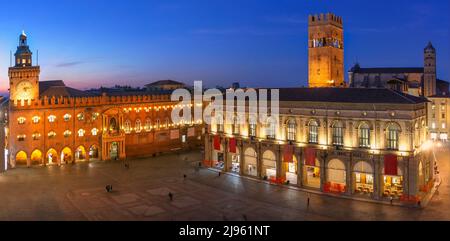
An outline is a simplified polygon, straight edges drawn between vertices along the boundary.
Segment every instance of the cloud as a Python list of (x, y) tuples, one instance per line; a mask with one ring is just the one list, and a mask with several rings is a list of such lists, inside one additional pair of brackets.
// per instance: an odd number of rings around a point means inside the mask
[(63, 62), (56, 65), (55, 66), (59, 68), (71, 67), (84, 64), (85, 63), (87, 62), (84, 61), (75, 61), (71, 62)]

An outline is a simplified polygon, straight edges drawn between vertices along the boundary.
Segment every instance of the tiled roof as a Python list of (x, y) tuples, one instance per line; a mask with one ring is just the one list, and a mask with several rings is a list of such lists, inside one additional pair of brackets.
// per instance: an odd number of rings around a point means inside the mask
[(57, 97), (63, 96), (64, 97), (83, 97), (94, 96), (93, 94), (85, 91), (83, 91), (69, 87), (68, 88), (62, 80), (54, 80), (52, 81), (43, 81), (39, 82), (39, 86), (40, 96)]
[(319, 102), (351, 103), (398, 104), (415, 104), (428, 102), (425, 98), (413, 96), (408, 94), (406, 94), (389, 89), (379, 88), (280, 88), (279, 93), (280, 101), (296, 101)]
[(378, 74), (387, 73), (392, 74), (411, 73), (422, 73), (424, 72), (424, 68), (423, 67), (421, 68), (354, 68), (351, 70), (355, 73), (372, 74)]
[(183, 85), (185, 84), (177, 81), (171, 80), (159, 80), (161, 81), (157, 81), (146, 85), (147, 86), (151, 86), (168, 85)]

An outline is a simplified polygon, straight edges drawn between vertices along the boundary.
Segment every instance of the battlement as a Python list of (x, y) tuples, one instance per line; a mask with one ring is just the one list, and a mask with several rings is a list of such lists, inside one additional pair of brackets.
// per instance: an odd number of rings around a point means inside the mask
[(128, 104), (137, 104), (167, 102), (171, 102), (170, 95), (163, 94), (159, 95), (142, 95), (120, 96), (108, 96), (106, 93), (101, 96), (83, 97), (51, 97), (43, 96), (36, 100), (24, 100), (20, 101), (16, 100), (11, 100), (11, 106), (12, 110), (26, 110), (30, 109), (51, 108), (65, 108), (82, 107), (115, 105)]
[(343, 27), (343, 21), (342, 17), (336, 15), (332, 13), (323, 14), (322, 12), (322, 14), (318, 14), (312, 15), (309, 16), (309, 26), (322, 25), (327, 24), (331, 24), (335, 25), (339, 27)]

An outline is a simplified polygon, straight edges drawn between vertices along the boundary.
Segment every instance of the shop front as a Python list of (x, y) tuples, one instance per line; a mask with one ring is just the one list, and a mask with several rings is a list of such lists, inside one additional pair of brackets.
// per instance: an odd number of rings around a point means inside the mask
[(271, 180), (276, 180), (277, 176), (277, 172), (276, 170), (277, 166), (276, 161), (276, 157), (274, 153), (272, 151), (268, 150), (263, 153), (262, 164), (262, 177), (264, 177), (264, 179)]
[(240, 152), (239, 148), (235, 147), (235, 152), (228, 152), (229, 163), (228, 167), (228, 171), (233, 173), (240, 174), (240, 162), (241, 164), (240, 157)]
[(382, 171), (383, 179), (383, 187), (382, 191), (384, 197), (390, 197), (395, 199), (399, 198), (403, 195), (404, 189), (404, 181), (403, 172), (400, 167), (399, 169), (397, 157), (396, 155), (386, 155), (384, 158), (384, 167)]
[(225, 160), (224, 149), (222, 144), (220, 144), (220, 148), (215, 148), (213, 152), (213, 160), (212, 167), (219, 170), (224, 170)]
[(327, 166), (327, 182), (324, 189), (325, 192), (331, 192), (344, 193), (346, 189), (346, 170), (345, 165), (341, 160), (337, 159), (333, 159), (331, 160), (330, 160)]
[(298, 183), (298, 163), (297, 159), (294, 154), (294, 156), (292, 158), (292, 162), (284, 162), (284, 167), (286, 171), (285, 173), (286, 177), (286, 181), (289, 181), (289, 184), (297, 185)]
[(355, 164), (353, 171), (353, 180), (354, 192), (360, 194), (373, 194), (374, 190), (374, 174), (372, 166), (367, 162), (365, 161), (360, 161)]
[(303, 185), (307, 187), (315, 188), (319, 189), (321, 184), (320, 176), (321, 174), (321, 169), (319, 160), (316, 157), (316, 150), (311, 148), (306, 148), (305, 153), (305, 160), (303, 168)]
[(247, 148), (244, 153), (244, 173), (245, 175), (257, 177), (258, 176), (257, 167), (257, 155), (256, 151), (252, 148)]

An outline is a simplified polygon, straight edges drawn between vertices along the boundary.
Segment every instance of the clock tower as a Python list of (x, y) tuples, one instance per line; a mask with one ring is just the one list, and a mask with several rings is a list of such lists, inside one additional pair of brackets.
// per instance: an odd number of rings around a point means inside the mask
[(39, 97), (39, 84), (40, 66), (33, 66), (32, 59), (32, 54), (27, 43), (27, 36), (23, 31), (19, 38), (19, 45), (15, 54), (15, 63), (14, 67), (9, 67), (10, 91), (10, 99), (14, 104), (19, 103), (23, 104), (26, 102), (40, 98)]

